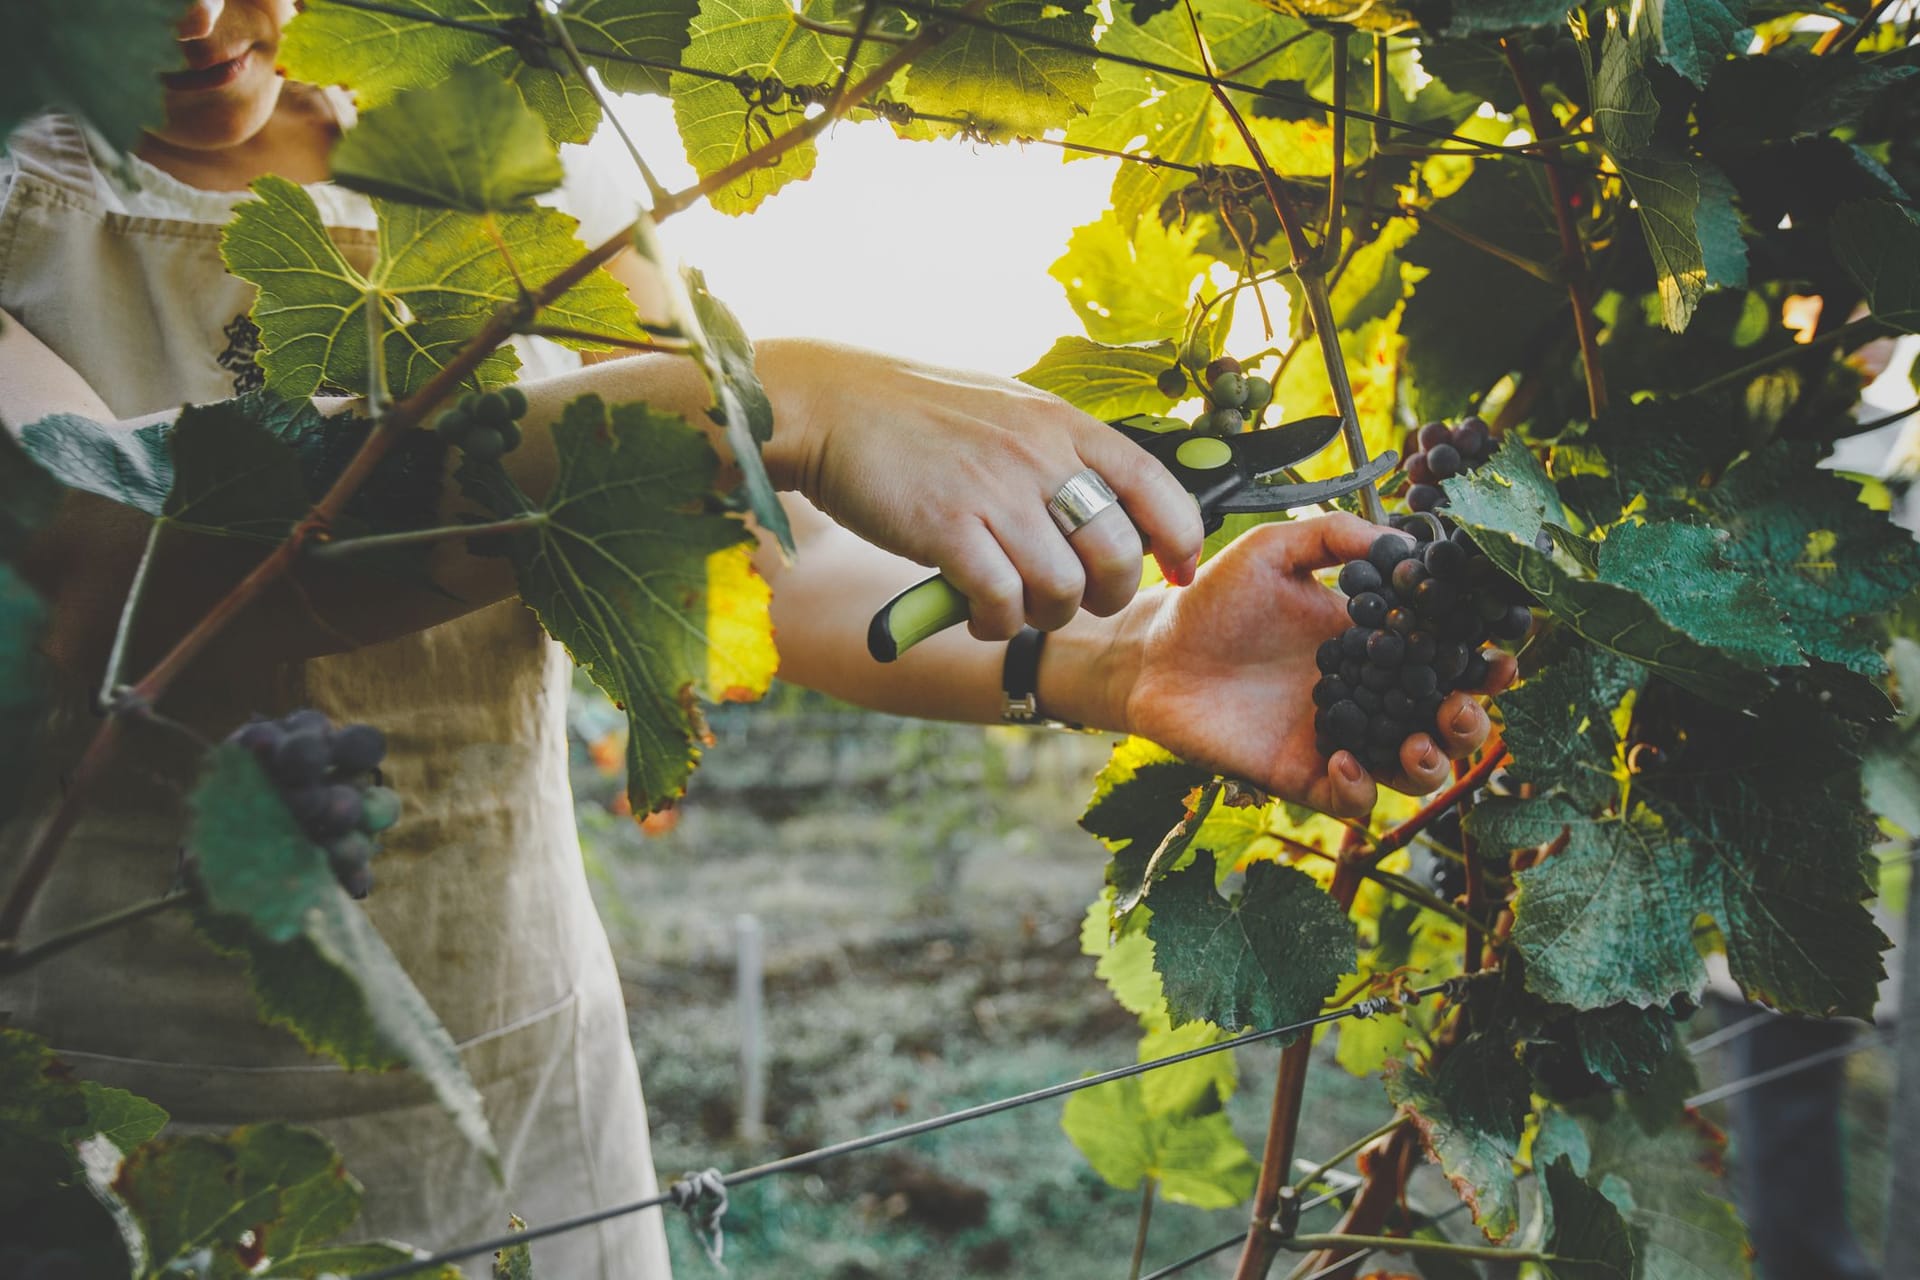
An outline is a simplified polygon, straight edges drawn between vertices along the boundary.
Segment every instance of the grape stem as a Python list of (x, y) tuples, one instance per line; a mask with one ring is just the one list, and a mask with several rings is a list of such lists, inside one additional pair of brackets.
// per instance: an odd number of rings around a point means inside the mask
[(692, 355), (693, 346), (684, 339), (650, 337), (638, 339), (565, 326), (535, 324), (527, 331), (532, 335), (553, 339), (574, 341), (645, 353)]
[[(1471, 930), (1474, 926), (1473, 918), (1458, 907), (1403, 876), (1368, 865), (1363, 870), (1363, 875), (1383, 887), (1429, 910), (1453, 920)], [(1308, 855), (1338, 862), (1338, 856), (1276, 833), (1269, 833), (1281, 844), (1298, 855)]]
[(1396, 1114), (1393, 1118), (1373, 1131), (1358, 1139), (1324, 1161), (1310, 1172), (1297, 1180), (1292, 1186), (1296, 1194), (1303, 1194), (1315, 1183), (1340, 1164), (1376, 1141), (1387, 1136), (1406, 1122), (1404, 1115)]
[[(1560, 154), (1557, 143), (1544, 149), (1545, 170), (1561, 246), (1562, 269), (1579, 341), (1591, 417), (1597, 418), (1605, 412), (1609, 400), (1599, 355), (1596, 317), (1593, 313), (1587, 258), (1574, 221), (1571, 196), (1559, 164)], [(1538, 140), (1557, 130), (1557, 126), (1524, 62), (1517, 45), (1505, 37), (1499, 42), (1527, 112), (1531, 130)]]
[(412, 530), (340, 540), (313, 540), (306, 549), (307, 557), (314, 560), (329, 560), (402, 546), (436, 542), (479, 535), (519, 532), (544, 527), (551, 519), (547, 512), (539, 511), (505, 519)]
[(149, 573), (165, 523), (157, 518), (152, 524), (120, 614), (98, 700), (98, 707), (103, 712), (110, 711), (121, 688), (127, 653), (139, 606), (143, 598)]
[(52, 935), (30, 946), (17, 948), (10, 941), (0, 947), (0, 975), (20, 972), (74, 946), (110, 931), (188, 903), (195, 897), (191, 891), (179, 890), (155, 899), (109, 913)]
[(1143, 1266), (1158, 1179), (1149, 1175), (1143, 1181), (1141, 1203), (1128, 1273), (1128, 1280), (1138, 1280)]
[(1537, 1250), (1518, 1250), (1492, 1245), (1475, 1245), (1415, 1238), (1333, 1233), (1315, 1233), (1290, 1236), (1280, 1241), (1281, 1247), (1293, 1252), (1308, 1252), (1326, 1249), (1366, 1249), (1391, 1252), (1410, 1252), (1521, 1263), (1576, 1263), (1580, 1261)]
[(1411, 817), (1383, 834), (1364, 855), (1370, 864), (1405, 846), (1441, 816), (1483, 783), (1509, 759), (1508, 753), (1500, 739), (1494, 738), (1485, 745), (1482, 757), (1473, 767)]

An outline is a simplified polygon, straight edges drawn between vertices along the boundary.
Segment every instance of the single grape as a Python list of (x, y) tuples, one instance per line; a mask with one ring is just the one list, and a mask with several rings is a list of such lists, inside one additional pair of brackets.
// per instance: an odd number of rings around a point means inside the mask
[(1432, 577), (1451, 581), (1466, 574), (1469, 553), (1449, 538), (1428, 544), (1423, 557), (1425, 567)]
[(1378, 592), (1384, 583), (1380, 572), (1367, 560), (1352, 560), (1343, 565), (1338, 578), (1338, 584), (1342, 592), (1351, 598), (1367, 592)]
[(1208, 344), (1202, 335), (1196, 334), (1183, 346), (1178, 362), (1191, 370), (1200, 370), (1207, 366), (1211, 358), (1211, 352)]
[(1348, 657), (1343, 660), (1341, 668), (1338, 673), (1340, 677), (1350, 688), (1359, 686), (1366, 666), (1363, 659)]
[(384, 786), (373, 786), (366, 789), (361, 795), (362, 810), (360, 824), (362, 830), (371, 833), (377, 833), (389, 829), (398, 821), (403, 804), (398, 793)]
[(325, 784), (310, 784), (286, 788), (280, 793), (289, 812), (303, 829), (311, 831), (326, 813), (331, 787)]
[(1238, 372), (1224, 372), (1211, 380), (1208, 387), (1209, 397), (1215, 405), (1241, 409), (1247, 402), (1247, 381), (1244, 375)]
[(1450, 582), (1437, 578), (1429, 578), (1419, 584), (1414, 593), (1414, 604), (1422, 615), (1429, 618), (1440, 618), (1452, 611), (1458, 600), (1458, 591)]
[(1515, 641), (1522, 639), (1530, 632), (1533, 622), (1532, 610), (1523, 605), (1512, 605), (1503, 617), (1491, 624), (1492, 635), (1502, 640)]
[(370, 896), (374, 883), (374, 875), (370, 866), (363, 865), (353, 871), (339, 877), (343, 889), (354, 899), (363, 900)]
[(1160, 393), (1168, 399), (1177, 401), (1183, 398), (1188, 388), (1188, 380), (1184, 371), (1176, 364), (1161, 371), (1156, 380), (1156, 386)]
[(385, 734), (375, 726), (364, 724), (350, 724), (334, 730), (329, 739), (333, 767), (344, 773), (361, 773), (376, 769), (386, 756), (387, 746)]
[(1385, 694), (1381, 691), (1369, 688), (1363, 684), (1352, 690), (1352, 701), (1370, 714), (1383, 710)]
[(1367, 627), (1356, 625), (1348, 629), (1342, 636), (1343, 649), (1348, 658), (1356, 660), (1364, 660), (1366, 653), (1366, 646), (1370, 631)]
[(1403, 720), (1410, 720), (1414, 713), (1414, 700), (1400, 688), (1387, 690), (1382, 696), (1382, 710), (1387, 714)]
[(1382, 692), (1393, 686), (1397, 678), (1396, 669), (1391, 667), (1379, 666), (1369, 664), (1363, 668), (1360, 682), (1363, 687)]
[(1360, 627), (1375, 628), (1383, 625), (1389, 609), (1386, 599), (1379, 593), (1369, 591), (1353, 597), (1348, 602), (1347, 610), (1352, 621)]
[(1336, 676), (1327, 676), (1316, 682), (1311, 695), (1316, 706), (1326, 708), (1342, 701), (1350, 700), (1350, 688)]
[(1424, 723), (1433, 724), (1444, 701), (1444, 695), (1437, 690), (1432, 693), (1415, 699), (1415, 715)]
[(1406, 654), (1406, 642), (1402, 637), (1390, 631), (1377, 631), (1370, 637), (1368, 649), (1369, 662), (1375, 667), (1394, 667), (1400, 664)]
[(1429, 571), (1418, 557), (1410, 557), (1396, 565), (1393, 570), (1391, 586), (1401, 599), (1409, 598), (1420, 582), (1429, 577)]
[(1482, 653), (1476, 651), (1469, 656), (1461, 674), (1456, 681), (1458, 687), (1469, 689), (1477, 689), (1485, 685), (1490, 671), (1489, 665)]
[(250, 752), (255, 758), (263, 763), (270, 761), (275, 750), (284, 736), (284, 731), (276, 722), (264, 720), (253, 720), (231, 734), (230, 739)]
[(294, 711), (283, 717), (280, 722), (283, 729), (289, 733), (310, 730), (328, 731), (331, 727), (331, 722), (324, 712), (311, 708), (302, 708)]
[(1342, 746), (1352, 750), (1364, 743), (1368, 719), (1367, 713), (1354, 702), (1348, 701), (1336, 704), (1327, 710), (1327, 731), (1330, 738)]
[(433, 428), (436, 435), (443, 441), (451, 445), (457, 445), (473, 426), (473, 420), (468, 413), (458, 408), (443, 411), (436, 419)]
[(1322, 642), (1316, 653), (1316, 665), (1323, 674), (1333, 675), (1339, 672), (1344, 655), (1339, 637), (1335, 637)]
[(1415, 484), (1410, 486), (1405, 496), (1405, 500), (1409, 509), (1416, 512), (1429, 512), (1446, 503), (1446, 496), (1443, 490), (1432, 484)]
[(1432, 633), (1424, 631), (1415, 631), (1405, 637), (1405, 661), (1416, 664), (1432, 664), (1436, 659), (1439, 645), (1436, 638)]
[(1243, 407), (1249, 414), (1257, 414), (1271, 404), (1273, 397), (1272, 383), (1267, 378), (1257, 375), (1251, 375), (1246, 378), (1247, 398)]
[(1460, 474), (1462, 470), (1462, 459), (1459, 451), (1450, 443), (1441, 443), (1430, 448), (1426, 454), (1428, 466), (1436, 480), (1445, 480)]
[(360, 790), (353, 786), (337, 783), (322, 788), (324, 799), (320, 812), (312, 822), (307, 824), (310, 834), (323, 839), (343, 835), (359, 825), (362, 817), (362, 803)]
[(1486, 423), (1476, 416), (1469, 416), (1454, 427), (1451, 434), (1451, 442), (1464, 459), (1481, 459), (1491, 442), (1490, 432)]
[(1413, 541), (1399, 533), (1382, 533), (1371, 544), (1367, 558), (1381, 575), (1383, 579), (1390, 579), (1395, 566), (1415, 553)]
[(1238, 407), (1223, 407), (1212, 412), (1208, 419), (1210, 433), (1220, 435), (1232, 435), (1244, 431), (1246, 421), (1244, 413)]
[(1410, 482), (1415, 485), (1433, 486), (1437, 481), (1424, 453), (1414, 453), (1407, 458), (1405, 470)]
[(1551, 534), (1544, 528), (1535, 533), (1533, 544), (1537, 550), (1544, 554), (1551, 554), (1554, 549), (1554, 541)]
[(1437, 676), (1432, 666), (1406, 665), (1398, 669), (1398, 676), (1401, 689), (1411, 697), (1417, 699), (1435, 692), (1437, 688)]
[(504, 396), (499, 391), (489, 391), (480, 395), (475, 406), (474, 413), (476, 418), (480, 423), (491, 426), (510, 419), (509, 406)]
[(1466, 606), (1483, 624), (1490, 625), (1507, 615), (1507, 604), (1497, 592), (1483, 590), (1469, 597)]
[(366, 833), (354, 830), (342, 834), (328, 841), (325, 847), (331, 867), (336, 875), (343, 877), (352, 870), (365, 867), (375, 854), (375, 845)]
[(497, 460), (506, 450), (504, 434), (496, 427), (489, 425), (481, 425), (469, 432), (461, 443), (461, 447), (470, 459), (483, 462)]
[(1367, 747), (1361, 758), (1367, 769), (1377, 777), (1391, 777), (1399, 773), (1399, 755), (1397, 746)]
[(1452, 435), (1451, 430), (1444, 422), (1434, 421), (1421, 425), (1417, 437), (1417, 442), (1421, 449), (1428, 451), (1441, 444), (1451, 442)]
[(1407, 722), (1391, 716), (1381, 714), (1370, 719), (1367, 738), (1368, 745), (1374, 747), (1388, 747), (1397, 748), (1409, 734), (1409, 727)]
[(1210, 387), (1223, 373), (1242, 373), (1242, 366), (1238, 360), (1231, 356), (1224, 355), (1206, 364), (1204, 371), (1204, 383)]
[(283, 786), (292, 787), (319, 782), (324, 777), (331, 759), (327, 735), (323, 730), (303, 729), (287, 734), (275, 749), (272, 759), (272, 773)]
[(459, 411), (471, 415), (477, 407), (482, 393), (477, 391), (466, 391), (456, 401), (456, 407)]
[(510, 385), (497, 391), (505, 403), (508, 419), (518, 419), (528, 411), (528, 401), (524, 392), (518, 385)]
[(1389, 611), (1385, 620), (1385, 625), (1388, 630), (1403, 636), (1409, 635), (1417, 629), (1419, 624), (1417, 615), (1412, 609), (1405, 607), (1395, 607)]
[(495, 425), (495, 429), (501, 433), (503, 438), (503, 452), (511, 452), (518, 448), (523, 440), (523, 431), (517, 423), (509, 419)]

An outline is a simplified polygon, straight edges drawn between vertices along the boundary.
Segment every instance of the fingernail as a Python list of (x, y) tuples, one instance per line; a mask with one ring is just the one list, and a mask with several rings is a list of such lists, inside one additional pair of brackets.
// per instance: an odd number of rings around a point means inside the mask
[(1350, 754), (1344, 753), (1336, 761), (1337, 766), (1342, 774), (1348, 781), (1357, 783), (1363, 780), (1363, 771), (1357, 759)]
[(1191, 585), (1196, 576), (1199, 559), (1196, 555), (1178, 567), (1176, 580), (1182, 587)]
[(1467, 734), (1473, 731), (1477, 713), (1476, 708), (1469, 702), (1461, 708), (1450, 721), (1450, 729), (1457, 734)]
[(1442, 761), (1438, 751), (1433, 745), (1429, 744), (1419, 757), (1419, 767), (1424, 770), (1431, 770), (1437, 768)]

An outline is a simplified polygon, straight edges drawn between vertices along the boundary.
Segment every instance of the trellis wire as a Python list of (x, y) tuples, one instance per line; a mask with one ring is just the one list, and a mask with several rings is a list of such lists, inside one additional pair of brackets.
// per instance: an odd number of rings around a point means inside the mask
[[(1141, 1280), (1164, 1280), (1200, 1262), (1217, 1255), (1240, 1243), (1245, 1237), (1242, 1232), (1141, 1277)], [(1359, 1190), (1361, 1184), (1356, 1181), (1353, 1185), (1336, 1188), (1304, 1202), (1299, 1206), (1299, 1212), (1303, 1214)]]
[[(854, 1153), (1047, 1100), (1213, 1054), (1294, 1034), (1350, 1018), (1369, 1017), (1440, 994), (1457, 992), (1464, 984), (1458, 978), (1395, 996), (1374, 997), (1302, 1021), (1247, 1034), (1214, 1044), (1142, 1063), (1138, 1063), (945, 1114), (720, 1176), (720, 1183), (729, 1189), (809, 1167), (832, 1158)], [(517, 1245), (590, 1227), (607, 1221), (684, 1200), (687, 1194), (677, 1182), (665, 1192), (643, 1200), (604, 1209), (445, 1250), (426, 1257), (357, 1275), (354, 1280), (391, 1280)]]
[(1835, 1060), (1850, 1057), (1870, 1049), (1891, 1046), (1891, 1037), (1886, 1033), (1857, 1037), (1848, 1043), (1832, 1047), (1693, 1095), (1684, 1101), (1687, 1107), (1699, 1107), (1741, 1094)]

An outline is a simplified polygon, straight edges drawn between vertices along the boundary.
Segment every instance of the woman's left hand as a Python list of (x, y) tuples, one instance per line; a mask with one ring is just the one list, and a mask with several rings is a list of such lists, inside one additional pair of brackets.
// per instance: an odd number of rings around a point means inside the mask
[[(1314, 573), (1364, 556), (1382, 530), (1352, 515), (1338, 514), (1256, 527), (1202, 567), (1193, 585), (1181, 590), (1143, 593), (1120, 621), (1124, 648), (1137, 663), (1119, 715), (1128, 730), (1157, 742), (1187, 760), (1257, 784), (1272, 794), (1337, 816), (1364, 817), (1377, 801), (1376, 783), (1351, 752), (1341, 750), (1328, 759), (1316, 749), (1312, 690), (1320, 675), (1315, 662), (1318, 645), (1349, 627), (1344, 598), (1315, 580)], [(1474, 695), (1456, 691), (1437, 713), (1438, 739), (1423, 733), (1407, 739), (1400, 752), (1401, 771), (1383, 783), (1408, 794), (1427, 794), (1447, 781), (1450, 759), (1468, 755), (1487, 738), (1491, 721)], [(1508, 687), (1517, 673), (1513, 657), (1493, 650), (1484, 696)]]

